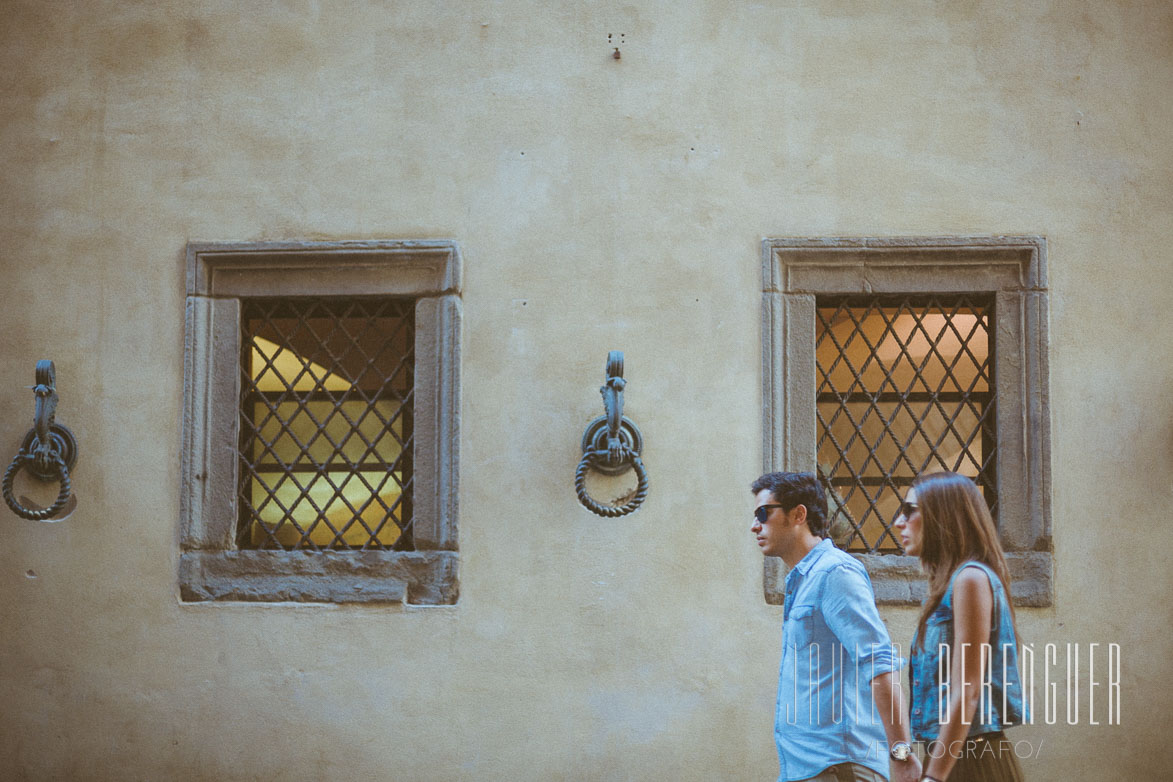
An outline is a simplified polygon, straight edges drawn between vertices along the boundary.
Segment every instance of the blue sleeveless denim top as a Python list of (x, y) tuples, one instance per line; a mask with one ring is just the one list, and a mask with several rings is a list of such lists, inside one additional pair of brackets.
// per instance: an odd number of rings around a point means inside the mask
[(994, 571), (983, 563), (971, 561), (962, 564), (952, 575), (949, 586), (937, 607), (926, 621), (924, 648), (918, 648), (919, 627), (914, 637), (910, 668), (911, 686), (911, 726), (914, 737), (921, 741), (932, 741), (938, 737), (941, 718), (946, 715), (950, 693), (947, 681), (948, 669), (940, 670), (940, 658), (943, 653), (942, 644), (952, 650), (954, 635), (952, 600), (953, 584), (961, 570), (967, 567), (978, 567), (986, 573), (993, 591), (992, 623), (990, 638), (990, 665), (983, 677), (983, 689), (968, 732), (970, 736), (1002, 730), (1010, 725), (1021, 724), (1029, 718), (1024, 702), (1018, 660), (1018, 651), (1012, 616), (1003, 584)]

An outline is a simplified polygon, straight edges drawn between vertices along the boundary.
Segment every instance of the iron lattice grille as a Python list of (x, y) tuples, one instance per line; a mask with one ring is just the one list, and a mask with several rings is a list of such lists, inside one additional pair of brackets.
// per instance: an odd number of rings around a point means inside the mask
[(870, 296), (819, 296), (816, 301), (817, 424), (819, 475), (828, 493), (833, 538), (845, 549), (873, 553), (900, 553), (902, 549), (892, 527), (905, 491), (919, 473), (950, 469), (976, 479), (997, 518), (996, 489), (995, 386), (993, 376), (993, 297), (968, 295)]
[(322, 549), (412, 549), (412, 422), (414, 374), (414, 303), (411, 299), (247, 299), (242, 301), (242, 373), (238, 544), (241, 548)]

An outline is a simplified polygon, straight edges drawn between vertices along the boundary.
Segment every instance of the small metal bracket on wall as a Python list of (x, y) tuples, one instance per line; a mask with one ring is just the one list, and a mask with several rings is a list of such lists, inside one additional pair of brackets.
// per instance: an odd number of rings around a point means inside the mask
[[(606, 366), (606, 383), (600, 388), (606, 413), (588, 424), (582, 439), (583, 456), (576, 472), (575, 489), (580, 502), (595, 514), (606, 517), (618, 517), (632, 512), (642, 504), (648, 493), (648, 477), (640, 456), (643, 444), (642, 434), (633, 422), (623, 415), (623, 393), (626, 383), (623, 377), (623, 351), (610, 351)], [(585, 488), (585, 477), (588, 469), (607, 475), (619, 475), (633, 468), (636, 474), (637, 486), (634, 494), (622, 505), (603, 505), (590, 497)]]
[[(70, 471), (77, 460), (77, 441), (70, 430), (54, 421), (58, 400), (55, 384), (55, 368), (52, 361), (42, 360), (36, 363), (34, 387), (35, 405), (34, 427), (25, 436), (20, 450), (4, 474), (2, 488), (4, 500), (12, 511), (21, 517), (32, 520), (49, 520), (64, 508), (71, 495)], [(60, 481), (60, 489), (57, 499), (50, 507), (42, 509), (24, 508), (13, 495), (13, 483), (16, 475), (22, 467), (41, 481)]]

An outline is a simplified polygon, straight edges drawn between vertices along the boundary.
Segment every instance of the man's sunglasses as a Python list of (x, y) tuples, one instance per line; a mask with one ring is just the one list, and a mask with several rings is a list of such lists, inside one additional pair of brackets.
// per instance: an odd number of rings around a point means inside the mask
[(764, 524), (770, 514), (770, 510), (774, 508), (784, 508), (785, 506), (778, 504), (765, 504), (754, 509), (754, 517), (759, 524)]

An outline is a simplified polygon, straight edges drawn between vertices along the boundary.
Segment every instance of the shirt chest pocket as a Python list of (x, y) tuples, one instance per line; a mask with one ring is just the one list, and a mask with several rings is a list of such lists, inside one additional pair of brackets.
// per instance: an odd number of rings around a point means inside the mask
[(814, 605), (808, 604), (804, 605), (800, 604), (792, 607), (784, 623), (786, 637), (799, 643), (809, 643), (814, 632), (818, 620), (818, 616)]

